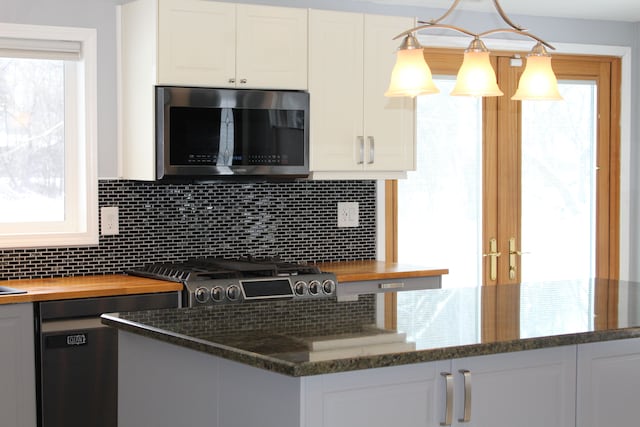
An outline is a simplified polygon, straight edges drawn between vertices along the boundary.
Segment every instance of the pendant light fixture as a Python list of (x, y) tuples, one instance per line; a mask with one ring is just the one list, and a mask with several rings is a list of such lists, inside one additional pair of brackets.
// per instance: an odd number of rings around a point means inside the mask
[(562, 99), (558, 91), (557, 80), (551, 66), (551, 57), (545, 48), (555, 50), (553, 46), (519, 26), (515, 25), (507, 16), (497, 0), (492, 0), (494, 6), (499, 15), (510, 28), (500, 28), (488, 30), (481, 33), (474, 33), (461, 27), (440, 23), (457, 8), (461, 0), (454, 0), (450, 8), (440, 18), (426, 22), (419, 20), (419, 25), (398, 35), (393, 39), (404, 38), (397, 52), (397, 59), (391, 75), (390, 84), (385, 96), (414, 96), (439, 92), (433, 81), (432, 74), (423, 54), (423, 49), (415, 35), (419, 31), (429, 29), (441, 29), (455, 31), (474, 38), (464, 53), (463, 63), (457, 74), (456, 84), (450, 95), (457, 96), (502, 96), (503, 93), (498, 86), (495, 72), (490, 62), (489, 52), (481, 38), (497, 33), (512, 33), (535, 40), (536, 44), (527, 56), (525, 69), (520, 79), (516, 93), (511, 99), (516, 100), (557, 100)]

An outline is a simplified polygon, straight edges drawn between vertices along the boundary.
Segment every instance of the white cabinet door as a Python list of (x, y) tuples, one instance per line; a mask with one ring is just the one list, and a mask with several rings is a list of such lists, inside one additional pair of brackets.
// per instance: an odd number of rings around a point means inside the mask
[(307, 9), (271, 7), (237, 4), (237, 60), (236, 87), (291, 89), (307, 89)]
[(34, 337), (34, 321), (32, 304), (16, 304), (0, 305), (0, 424), (4, 427), (36, 427), (36, 406), (35, 391), (36, 387), (35, 372)]
[(158, 53), (158, 83), (162, 85), (182, 85), (234, 87), (236, 51), (235, 3), (218, 3), (199, 0), (161, 0), (159, 10)]
[[(456, 377), (455, 404), (455, 419), (460, 426), (477, 427), (541, 427), (571, 427), (575, 425), (576, 346), (560, 347), (459, 359), (452, 360), (452, 371)], [(468, 371), (470, 376), (471, 400), (465, 402), (465, 397), (463, 375), (460, 371)], [(468, 409), (467, 413), (468, 421), (460, 422), (465, 416), (465, 403)]]
[(405, 427), (434, 427), (439, 425), (438, 413), (440, 392), (444, 389), (444, 380), (440, 375), (441, 362), (431, 362), (411, 365), (308, 377), (303, 378), (302, 387), (305, 408), (302, 412), (304, 427), (353, 427), (357, 426), (376, 427), (400, 426)]
[(640, 389), (640, 339), (627, 339), (623, 340), (584, 344), (578, 346), (577, 411), (577, 427), (591, 427), (614, 426), (618, 427), (637, 426), (639, 423), (637, 403), (637, 396)]
[(380, 171), (402, 171), (415, 169), (415, 98), (405, 97), (396, 97), (390, 98), (384, 96), (396, 58), (395, 53), (401, 40), (392, 40), (395, 36), (413, 25), (413, 19), (402, 17), (389, 17), (377, 15), (365, 15), (364, 59), (364, 134), (367, 139), (365, 143), (365, 169)]
[[(384, 95), (395, 60), (395, 51), (399, 42), (392, 37), (413, 25), (413, 18), (392, 17), (317, 10), (310, 10), (309, 15), (309, 87), (311, 102), (310, 164), (315, 176), (322, 178), (345, 177), (344, 173), (360, 173), (353, 178), (381, 177), (370, 174), (379, 171), (399, 172), (414, 169), (415, 135), (414, 103), (413, 99), (385, 98)], [(322, 175), (322, 172), (336, 172), (336, 174)]]
[(362, 14), (347, 13), (319, 10), (309, 10), (309, 83), (311, 122), (310, 135), (310, 168), (315, 171), (351, 171), (362, 169), (364, 151), (363, 142), (363, 64), (364, 20)]
[(307, 89), (307, 10), (299, 8), (288, 8), (214, 2), (199, 0), (160, 0), (158, 42), (158, 84), (250, 88)]
[(218, 402), (220, 390), (218, 383), (219, 359), (205, 353), (128, 332), (118, 331), (118, 427), (164, 426), (169, 427), (220, 427)]

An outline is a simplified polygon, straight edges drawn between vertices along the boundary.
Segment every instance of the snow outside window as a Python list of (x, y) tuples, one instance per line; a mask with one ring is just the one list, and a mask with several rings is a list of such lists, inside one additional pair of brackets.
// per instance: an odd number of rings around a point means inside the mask
[(87, 245), (97, 244), (96, 99), (96, 53), (95, 30), (87, 29), (6, 24), (0, 24), (0, 247), (7, 248)]

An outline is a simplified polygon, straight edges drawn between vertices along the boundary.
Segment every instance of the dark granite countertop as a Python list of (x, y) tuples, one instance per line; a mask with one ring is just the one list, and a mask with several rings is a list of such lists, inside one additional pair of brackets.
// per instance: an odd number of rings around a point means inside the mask
[[(128, 313), (103, 314), (103, 323), (133, 333), (160, 340), (290, 376), (305, 376), (499, 353), (610, 340), (640, 337), (640, 283), (597, 279), (538, 283), (477, 288), (440, 289), (403, 293), (398, 296), (419, 299), (419, 309), (412, 309), (412, 319), (419, 318), (419, 331), (396, 332), (380, 330), (361, 320), (342, 322), (337, 330), (328, 329), (318, 322), (278, 328), (273, 319), (251, 319), (256, 327), (248, 328), (233, 320), (227, 322), (211, 321), (217, 308), (190, 308)], [(245, 316), (253, 316), (248, 308)]]

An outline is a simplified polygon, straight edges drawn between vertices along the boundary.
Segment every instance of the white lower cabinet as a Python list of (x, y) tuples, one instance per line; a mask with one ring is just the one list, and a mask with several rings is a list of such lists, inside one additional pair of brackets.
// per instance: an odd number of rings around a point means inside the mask
[(305, 427), (352, 427), (356, 426), (379, 427), (399, 426), (406, 427), (438, 426), (438, 398), (440, 378), (438, 367), (440, 362), (431, 362), (403, 366), (325, 375), (304, 378), (302, 392), (304, 409), (303, 414)]
[(637, 404), (640, 387), (640, 339), (627, 339), (614, 341), (592, 343), (578, 345), (577, 419), (577, 427), (596, 427), (609, 426), (621, 427), (636, 426), (640, 424)]
[[(353, 372), (304, 378), (303, 386), (305, 427), (342, 427), (353, 426), (384, 427), (392, 426), (411, 427), (433, 427), (445, 425), (477, 427), (571, 427), (575, 425), (575, 346), (508, 353)], [(453, 391), (447, 393), (447, 374)]]
[[(455, 377), (453, 425), (476, 427), (541, 427), (575, 427), (575, 405), (576, 361), (575, 346), (551, 348), (458, 359), (452, 361), (451, 372)], [(468, 374), (466, 388), (471, 393), (465, 394), (465, 384), (463, 372)]]
[(34, 325), (33, 306), (30, 302), (22, 304), (14, 304), (0, 305), (0, 426), (5, 427), (36, 427), (35, 366), (34, 339)]

